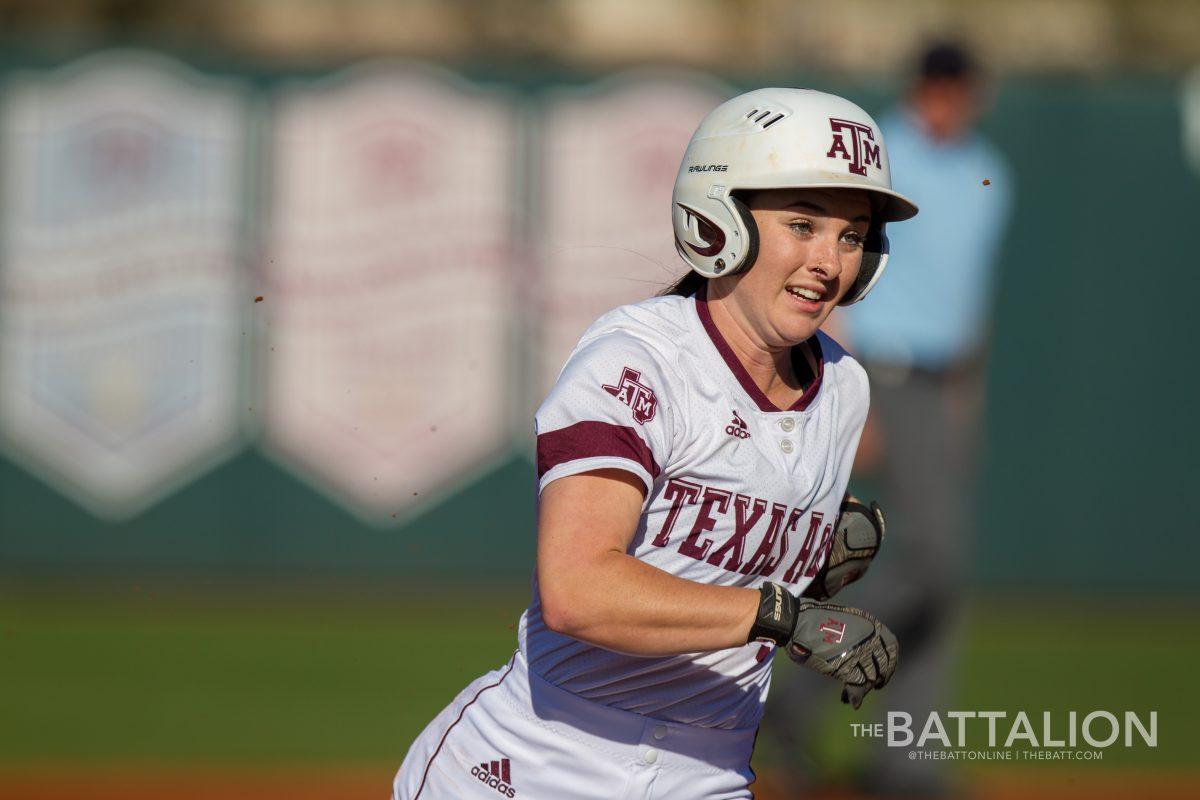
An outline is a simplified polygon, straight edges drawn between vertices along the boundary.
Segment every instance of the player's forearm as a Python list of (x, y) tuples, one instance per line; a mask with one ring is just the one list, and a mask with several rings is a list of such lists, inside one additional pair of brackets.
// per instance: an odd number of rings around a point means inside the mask
[(612, 551), (575, 564), (569, 571), (559, 569), (552, 575), (539, 575), (545, 623), (556, 631), (605, 648), (636, 655), (666, 655), (717, 650), (744, 645), (757, 610), (760, 594), (754, 589), (709, 585), (678, 578), (625, 554)]

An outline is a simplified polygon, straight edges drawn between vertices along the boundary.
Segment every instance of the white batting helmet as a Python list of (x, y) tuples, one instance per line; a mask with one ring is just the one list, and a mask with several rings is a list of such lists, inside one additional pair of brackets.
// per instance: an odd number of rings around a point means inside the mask
[(731, 274), (749, 268), (757, 253), (757, 228), (747, 206), (734, 195), (735, 191), (784, 188), (847, 188), (871, 191), (877, 201), (858, 279), (840, 302), (846, 306), (862, 299), (883, 273), (887, 259), (886, 223), (911, 218), (919, 211), (913, 202), (892, 190), (888, 157), (881, 133), (873, 119), (854, 103), (833, 95), (808, 89), (768, 88), (748, 92), (723, 103), (706, 116), (690, 140), (675, 183), (671, 207), (677, 251), (692, 269), (707, 278)]

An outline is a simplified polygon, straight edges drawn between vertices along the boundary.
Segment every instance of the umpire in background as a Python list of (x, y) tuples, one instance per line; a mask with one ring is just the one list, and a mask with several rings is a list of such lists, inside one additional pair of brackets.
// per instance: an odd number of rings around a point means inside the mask
[[(841, 339), (866, 368), (871, 380), (871, 414), (860, 447), (856, 475), (877, 479), (889, 530), (874, 567), (845, 594), (891, 623), (901, 644), (902, 662), (888, 689), (865, 708), (883, 720), (887, 709), (908, 712), (918, 733), (932, 710), (950, 710), (966, 575), (971, 495), (993, 288), (1014, 186), (1006, 159), (972, 127), (985, 106), (983, 79), (971, 54), (959, 45), (942, 43), (927, 49), (903, 104), (879, 121), (889, 150), (896, 189), (918, 202), (921, 215), (892, 232), (887, 279), (877, 284), (868, 302), (846, 309)], [(797, 715), (810, 718), (819, 683), (798, 671), (776, 671), (776, 691), (787, 699), (768, 704), (766, 730), (786, 752), (781, 754), (794, 787), (812, 789), (817, 778), (805, 754), (814, 725), (797, 725)], [(869, 740), (869, 763), (858, 773), (868, 794), (917, 798), (951, 796), (942, 763), (908, 759), (907, 748), (887, 748), (883, 740)]]

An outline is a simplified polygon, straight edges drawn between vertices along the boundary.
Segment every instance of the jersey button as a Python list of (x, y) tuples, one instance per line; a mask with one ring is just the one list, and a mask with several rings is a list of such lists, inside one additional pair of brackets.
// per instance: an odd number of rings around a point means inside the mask
[(792, 441), (786, 439), (781, 442), (781, 448), (784, 453), (789, 454), (793, 452), (794, 447)]
[(657, 725), (653, 730), (653, 737), (657, 740), (661, 740), (666, 737), (667, 733), (667, 728), (661, 725)]
[(643, 755), (643, 760), (648, 764), (654, 764), (657, 760), (659, 755), (657, 750), (653, 748), (648, 748)]
[(785, 418), (780, 421), (780, 425), (783, 431), (787, 432), (791, 432), (795, 427), (795, 421), (791, 418)]

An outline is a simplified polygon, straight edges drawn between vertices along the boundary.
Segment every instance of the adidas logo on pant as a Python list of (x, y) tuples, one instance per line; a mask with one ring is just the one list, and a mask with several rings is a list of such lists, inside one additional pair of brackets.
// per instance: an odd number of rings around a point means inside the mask
[(497, 761), (484, 762), (477, 766), (472, 767), (471, 774), (486, 785), (497, 790), (500, 794), (509, 798), (515, 798), (515, 789), (511, 786), (510, 759), (505, 758)]

